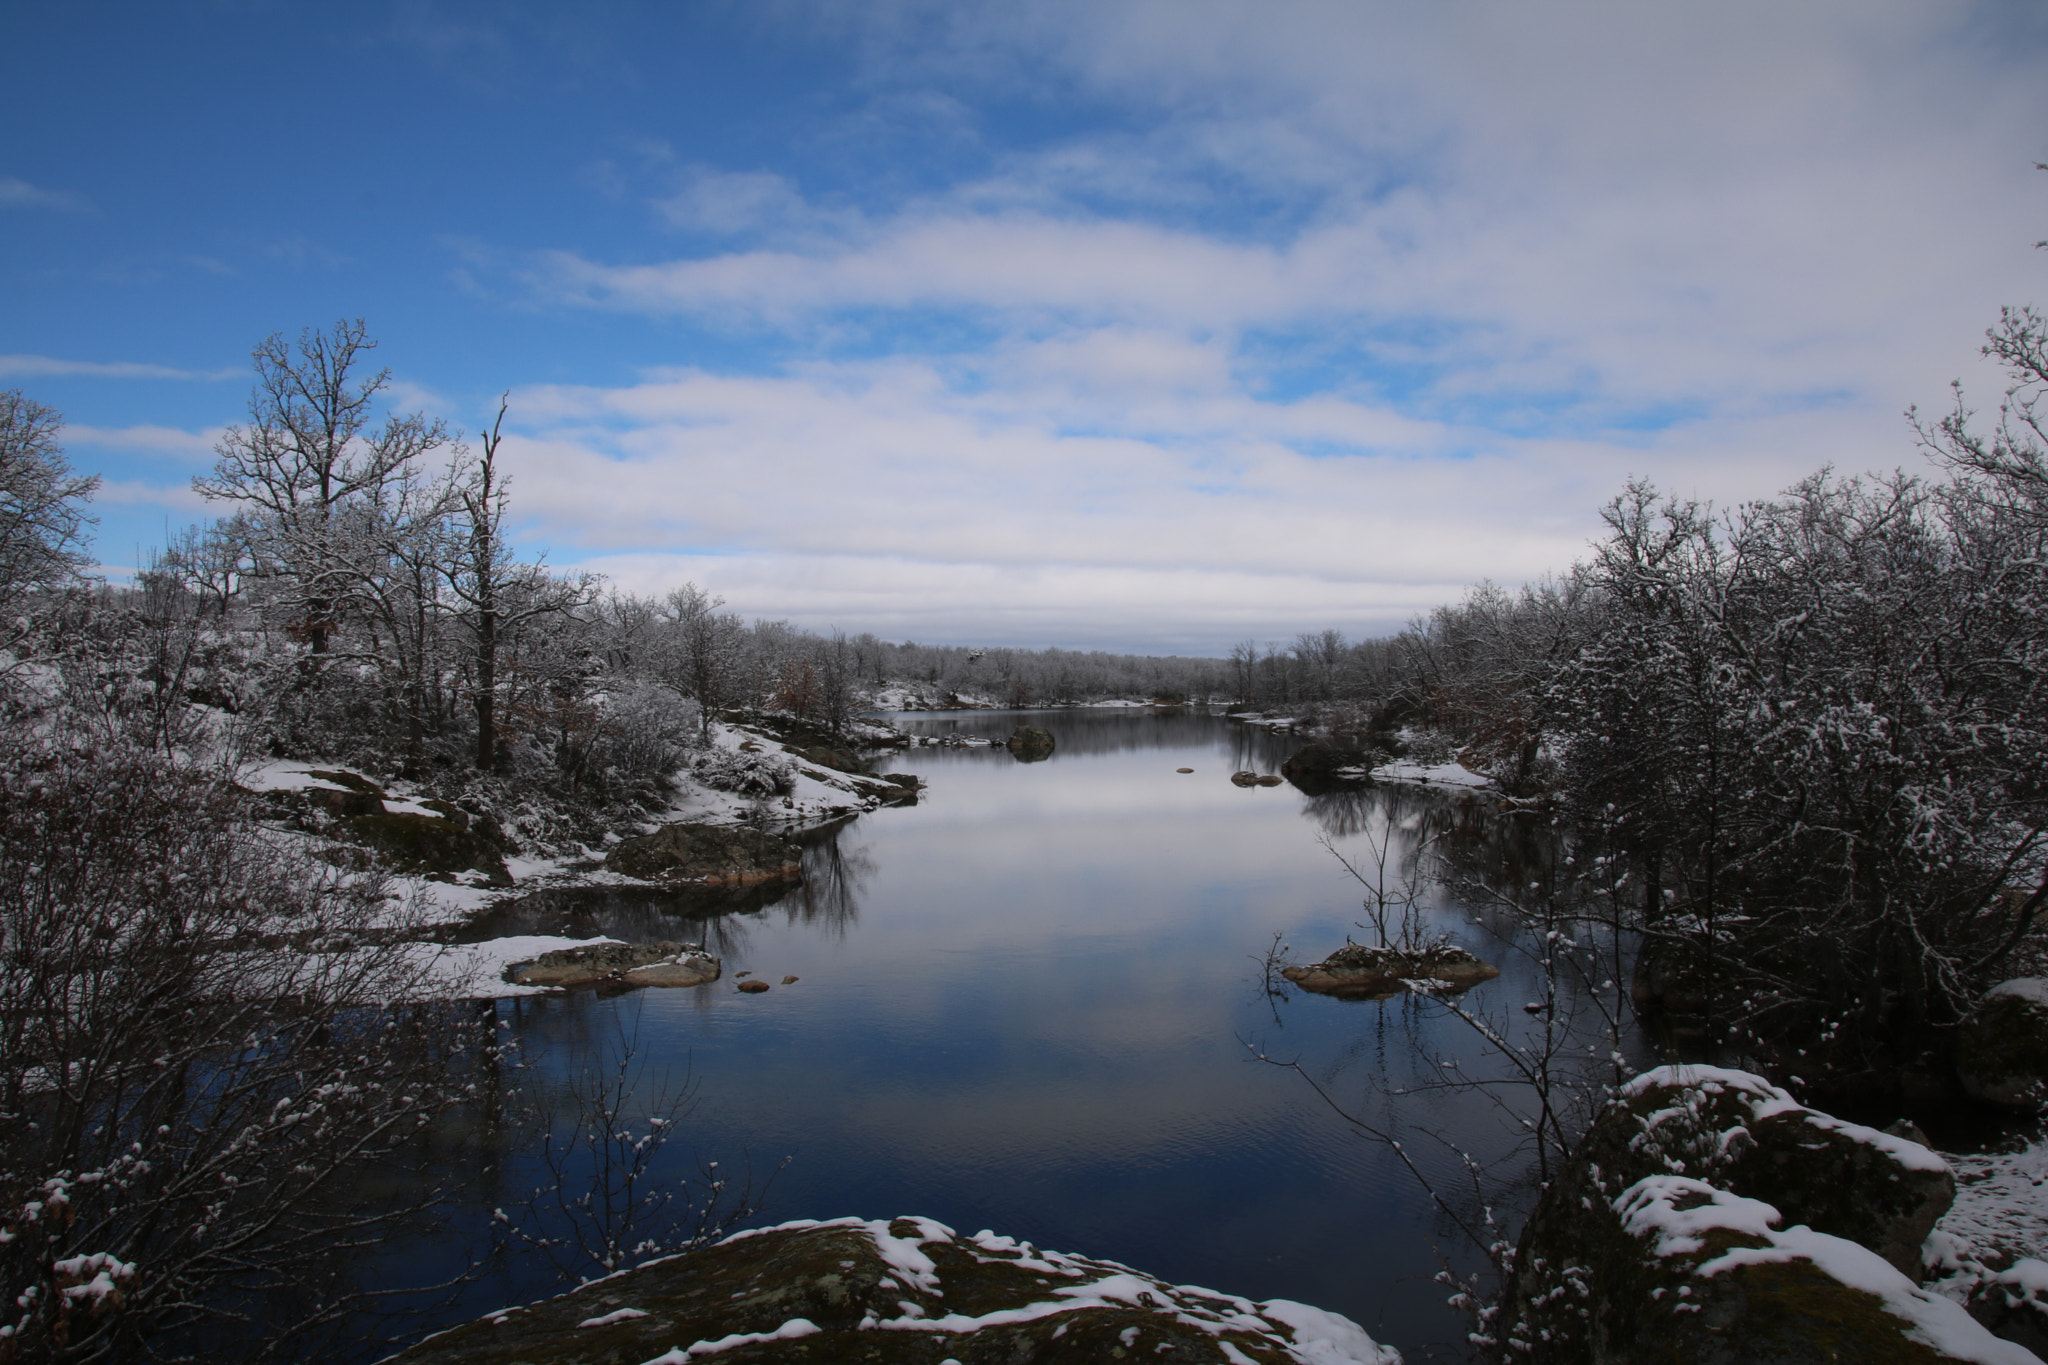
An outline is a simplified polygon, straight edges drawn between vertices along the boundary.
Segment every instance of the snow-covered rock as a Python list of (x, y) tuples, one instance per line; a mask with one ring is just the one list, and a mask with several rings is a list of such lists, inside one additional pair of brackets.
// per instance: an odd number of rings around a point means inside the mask
[(1957, 1075), (1965, 1090), (1975, 1098), (2004, 1107), (2032, 1111), (2048, 1103), (2048, 978), (2019, 978), (1993, 986), (1958, 1032), (1956, 1041)]
[(847, 1219), (796, 1222), (737, 1234), (714, 1246), (610, 1276), (552, 1300), (504, 1311), (436, 1335), (394, 1358), (390, 1365), (496, 1365), (545, 1360), (554, 1365), (597, 1365), (601, 1362), (689, 1365), (696, 1361), (861, 1361), (884, 1365), (937, 1365), (943, 1361), (1095, 1362), (1122, 1359), (1274, 1365), (1400, 1365), (1400, 1357), (1345, 1317), (1286, 1299), (1257, 1302), (1193, 1287), (1172, 1285), (1119, 1264), (1049, 1251), (986, 1230), (966, 1238), (927, 1218)]
[(1672, 1065), (1639, 1076), (1592, 1129), (1546, 1191), (1522, 1238), (1507, 1299), (1490, 1330), (1509, 1346), (1508, 1358), (1536, 1362), (1693, 1362), (1956, 1361), (2035, 1365), (2033, 1353), (1992, 1335), (1957, 1303), (1919, 1286), (1919, 1247), (1954, 1195), (1948, 1163), (1921, 1144), (1812, 1111), (1758, 1076), (1714, 1067)]

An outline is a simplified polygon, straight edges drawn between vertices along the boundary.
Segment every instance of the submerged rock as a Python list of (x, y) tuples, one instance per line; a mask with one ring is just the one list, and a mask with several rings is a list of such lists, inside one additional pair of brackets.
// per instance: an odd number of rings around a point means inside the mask
[(1757, 1076), (1711, 1066), (1659, 1067), (1630, 1083), (1557, 1173), (1525, 1228), (1503, 1305), (1488, 1333), (1514, 1345), (1510, 1358), (1538, 1365), (1703, 1365), (1974, 1361), (2021, 1365), (2035, 1357), (1991, 1335), (1956, 1304), (1919, 1288), (1919, 1246), (1953, 1197), (1953, 1179), (1943, 1159), (1916, 1143), (1810, 1110)]
[(1400, 1365), (1400, 1357), (1341, 1316), (1282, 1299), (1261, 1303), (1160, 1281), (1117, 1264), (1039, 1249), (986, 1231), (965, 1238), (928, 1219), (848, 1220), (804, 1221), (736, 1235), (719, 1244), (602, 1279), (553, 1300), (503, 1312), (438, 1334), (393, 1358), (391, 1365), (588, 1365), (715, 1358), (722, 1365), (793, 1361), (936, 1365), (944, 1361), (1085, 1365), (1114, 1360), (1275, 1365)]
[(1050, 757), (1054, 751), (1055, 745), (1054, 735), (1039, 726), (1025, 725), (1016, 728), (1006, 742), (1006, 748), (1021, 761), (1039, 761)]
[(550, 951), (529, 962), (513, 964), (505, 978), (515, 984), (569, 988), (607, 983), (631, 987), (671, 987), (694, 986), (718, 979), (722, 968), (720, 960), (704, 952), (698, 945), (664, 941), (644, 944), (606, 943)]
[(1499, 969), (1456, 946), (1447, 944), (1407, 952), (1385, 947), (1348, 944), (1317, 964), (1283, 967), (1281, 975), (1306, 991), (1343, 998), (1383, 998), (1410, 989), (1410, 981), (1435, 982), (1459, 991), (1500, 975)]
[(2048, 978), (2019, 978), (1991, 988), (1958, 1032), (1956, 1040), (1957, 1076), (1964, 1089), (1976, 1099), (2008, 1108), (2034, 1111), (2048, 1102)]
[(718, 885), (741, 885), (782, 880), (797, 880), (801, 877), (800, 848), (790, 841), (746, 827), (673, 822), (650, 834), (622, 840), (605, 858), (607, 869), (643, 879)]
[(1241, 770), (1231, 774), (1230, 780), (1234, 785), (1248, 788), (1259, 784), (1259, 775), (1253, 771)]

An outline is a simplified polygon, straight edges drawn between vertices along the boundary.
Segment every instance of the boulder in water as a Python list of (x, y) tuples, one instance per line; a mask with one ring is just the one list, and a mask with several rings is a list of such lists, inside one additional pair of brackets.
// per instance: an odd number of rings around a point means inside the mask
[(1006, 742), (1006, 748), (1021, 761), (1038, 761), (1051, 757), (1055, 747), (1054, 735), (1039, 726), (1023, 725), (1016, 728)]

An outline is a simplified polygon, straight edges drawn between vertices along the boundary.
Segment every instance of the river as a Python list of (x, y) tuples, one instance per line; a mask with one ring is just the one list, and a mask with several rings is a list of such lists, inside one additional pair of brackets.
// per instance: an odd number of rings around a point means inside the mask
[[(1300, 742), (1199, 712), (1093, 709), (896, 715), (915, 734), (1001, 737), (1023, 721), (1049, 728), (1058, 744), (1049, 761), (1022, 763), (1001, 748), (911, 748), (882, 765), (926, 780), (919, 804), (870, 814), (811, 845), (806, 889), (766, 908), (693, 926), (726, 960), (723, 980), (697, 989), (525, 999), (500, 1005), (542, 1072), (618, 1022), (637, 1034), (643, 1056), (691, 1075), (700, 1101), (671, 1154), (767, 1170), (788, 1156), (760, 1219), (923, 1214), (969, 1232), (983, 1228), (1255, 1299), (1288, 1297), (1345, 1313), (1416, 1360), (1463, 1358), (1466, 1326), (1433, 1278), (1444, 1262), (1469, 1271), (1477, 1259), (1390, 1148), (1347, 1125), (1303, 1075), (1254, 1058), (1294, 1059), (1331, 1097), (1404, 1138), (1408, 1153), (1468, 1217), (1466, 1152), (1497, 1197), (1528, 1177), (1512, 1110), (1443, 1079), (1488, 1074), (1488, 1052), (1471, 1026), (1410, 995), (1376, 1003), (1270, 991), (1262, 960), (1277, 934), (1301, 962), (1360, 937), (1361, 889), (1319, 838), (1367, 871), (1385, 840), (1396, 872), (1422, 837), (1481, 842), (1492, 860), (1540, 857), (1546, 836), (1470, 795), (1402, 785), (1310, 797), (1293, 787), (1234, 787), (1233, 770), (1273, 773)], [(1505, 972), (1463, 998), (1506, 1029), (1525, 1029), (1543, 986), (1518, 920), (1432, 880), (1420, 887), (1422, 914)], [(763, 995), (735, 990), (742, 971), (772, 983)]]

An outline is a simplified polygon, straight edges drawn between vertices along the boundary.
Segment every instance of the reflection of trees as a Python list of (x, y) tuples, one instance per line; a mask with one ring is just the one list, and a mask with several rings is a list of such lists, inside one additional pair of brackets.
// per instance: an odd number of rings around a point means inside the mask
[(859, 916), (859, 894), (874, 870), (872, 858), (864, 851), (847, 851), (842, 844), (844, 824), (819, 832), (819, 836), (806, 841), (802, 857), (803, 883), (777, 905), (791, 924), (813, 925), (831, 930), (842, 939)]
[(874, 867), (865, 852), (846, 852), (841, 845), (844, 824), (800, 834), (803, 882), (793, 890), (784, 882), (718, 887), (602, 884), (545, 888), (499, 905), (462, 928), (460, 940), (473, 942), (515, 935), (557, 935), (573, 938), (609, 937), (629, 942), (697, 941), (721, 957), (745, 953), (754, 916), (779, 908), (792, 924), (816, 925), (842, 936), (858, 917), (858, 894)]

